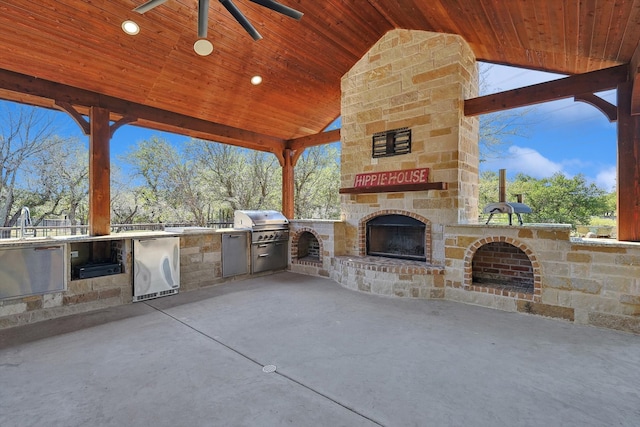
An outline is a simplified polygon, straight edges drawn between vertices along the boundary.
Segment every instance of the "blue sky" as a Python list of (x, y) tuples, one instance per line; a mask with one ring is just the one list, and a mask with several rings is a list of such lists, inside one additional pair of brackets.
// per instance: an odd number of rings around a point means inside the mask
[[(508, 143), (500, 157), (481, 163), (481, 171), (506, 168), (510, 178), (517, 173), (522, 173), (538, 178), (549, 177), (558, 171), (570, 177), (580, 173), (603, 189), (610, 191), (615, 187), (616, 168), (617, 124), (611, 122), (598, 110), (587, 104), (568, 99), (541, 104), (528, 108), (527, 114), (520, 120), (523, 136), (508, 137)], [(496, 65), (481, 64), (482, 67), (490, 67), (487, 77), (490, 93), (517, 88), (564, 77), (563, 75), (540, 72)], [(133, 126), (124, 126), (117, 131), (112, 142), (112, 155), (120, 154), (139, 141), (157, 135), (179, 143), (186, 140), (186, 137), (141, 129)], [(616, 100), (615, 90), (600, 94), (605, 99), (614, 104)]]
[[(538, 178), (548, 177), (557, 172), (561, 172), (570, 177), (581, 173), (591, 182), (608, 191), (615, 187), (617, 144), (617, 124), (609, 122), (605, 115), (595, 108), (584, 103), (567, 99), (535, 105), (521, 120), (526, 137), (508, 137), (510, 146), (506, 147), (503, 158), (499, 158), (482, 163), (481, 170), (507, 169), (509, 177), (519, 172)], [(495, 65), (490, 65), (488, 76), (489, 93), (512, 89), (565, 77), (557, 74), (539, 72)], [(615, 90), (598, 94), (611, 103), (616, 104)]]
[[(568, 99), (535, 105), (521, 120), (521, 129), (526, 136), (507, 137), (509, 144), (499, 158), (492, 159), (481, 164), (479, 169), (496, 171), (502, 168), (506, 168), (509, 178), (519, 172), (538, 178), (548, 177), (559, 171), (570, 177), (581, 173), (591, 182), (608, 191), (615, 187), (616, 166), (617, 128), (616, 123), (610, 123), (600, 111), (589, 105)], [(495, 65), (491, 65), (487, 76), (489, 93), (512, 89), (564, 77), (560, 75)], [(180, 144), (189, 139), (184, 136), (172, 134), (126, 125), (117, 130), (112, 140), (111, 149), (112, 161), (118, 163), (118, 158), (139, 142), (154, 136), (162, 137), (175, 144)], [(74, 135), (89, 141), (81, 133), (77, 125), (63, 112), (56, 114), (56, 122), (62, 135)], [(614, 105), (616, 101), (615, 91), (610, 91), (600, 95)]]

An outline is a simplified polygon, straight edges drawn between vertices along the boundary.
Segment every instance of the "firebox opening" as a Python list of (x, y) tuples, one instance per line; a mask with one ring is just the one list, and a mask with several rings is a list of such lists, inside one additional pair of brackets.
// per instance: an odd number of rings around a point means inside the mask
[(374, 218), (367, 222), (366, 233), (366, 245), (367, 255), (421, 261), (426, 261), (425, 246), (425, 233), (426, 228), (425, 224), (420, 221), (410, 217), (402, 215), (382, 215)]
[(502, 242), (491, 242), (479, 248), (476, 252), (472, 261), (472, 280), (475, 285), (508, 291), (532, 294), (534, 291), (534, 281), (533, 268), (529, 257), (520, 249), (508, 243)]
[(307, 261), (316, 262), (320, 261), (320, 245), (316, 237), (312, 233), (305, 231), (300, 236), (298, 242), (298, 260), (302, 260)]

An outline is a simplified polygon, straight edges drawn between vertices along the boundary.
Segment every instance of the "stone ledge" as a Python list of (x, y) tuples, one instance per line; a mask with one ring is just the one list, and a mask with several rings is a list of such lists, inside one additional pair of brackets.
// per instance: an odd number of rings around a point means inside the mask
[(445, 267), (430, 265), (423, 262), (369, 256), (361, 257), (353, 257), (339, 256), (332, 259), (336, 262), (342, 265), (355, 268), (374, 271), (397, 274), (428, 275), (445, 275)]
[(291, 261), (291, 264), (308, 266), (321, 267), (322, 267), (323, 263), (321, 260), (301, 259), (295, 259)]

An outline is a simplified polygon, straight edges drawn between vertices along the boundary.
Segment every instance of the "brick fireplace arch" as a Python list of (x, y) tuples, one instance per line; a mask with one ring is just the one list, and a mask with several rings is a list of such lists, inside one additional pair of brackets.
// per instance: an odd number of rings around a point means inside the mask
[[(497, 237), (487, 237), (480, 239), (475, 242), (467, 249), (464, 259), (464, 279), (463, 288), (467, 290), (482, 292), (498, 295), (506, 296), (529, 301), (539, 302), (541, 298), (541, 277), (540, 264), (532, 250), (527, 245), (512, 238), (502, 236)], [(509, 259), (514, 254), (516, 259), (521, 254), (520, 258), (525, 258), (529, 261), (529, 265), (524, 267), (530, 268), (533, 281), (533, 289), (530, 291), (524, 291), (513, 288), (497, 286), (493, 286), (490, 284), (477, 283), (473, 281), (474, 273), (473, 266), (473, 262), (479, 250), (493, 244), (498, 244), (494, 246), (503, 248), (505, 252), (511, 252), (508, 256)], [(508, 261), (500, 264), (508, 270), (510, 268)], [(500, 270), (500, 266), (496, 269)]]
[[(322, 239), (315, 230), (307, 227), (302, 227), (293, 234), (291, 244), (291, 264), (318, 265), (322, 265), (323, 259), (323, 251), (324, 251)], [(318, 255), (317, 259), (301, 257), (300, 247), (301, 239), (304, 241), (309, 237), (312, 243), (317, 243)]]
[(360, 256), (366, 256), (366, 244), (367, 222), (374, 218), (387, 215), (399, 215), (408, 217), (419, 221), (425, 225), (425, 240), (424, 245), (425, 251), (426, 263), (431, 263), (432, 258), (431, 253), (431, 221), (422, 216), (412, 212), (401, 210), (382, 210), (370, 214), (361, 218), (358, 224), (358, 247)]

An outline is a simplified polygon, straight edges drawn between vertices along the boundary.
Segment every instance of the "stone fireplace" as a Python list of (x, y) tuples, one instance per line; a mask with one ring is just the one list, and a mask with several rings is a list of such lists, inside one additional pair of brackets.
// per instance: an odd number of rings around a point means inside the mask
[[(478, 120), (463, 115), (463, 100), (477, 96), (477, 69), (474, 55), (464, 40), (454, 35), (408, 30), (392, 30), (380, 39), (342, 79), (341, 182), (341, 207), (343, 215), (344, 233), (340, 238), (343, 251), (332, 258), (329, 276), (346, 287), (372, 293), (421, 298), (444, 298), (445, 245), (444, 230), (447, 225), (477, 221), (478, 189)], [(422, 177), (418, 185), (399, 185), (409, 177)], [(385, 155), (376, 155), (382, 148)]]
[[(342, 79), (341, 221), (293, 220), (291, 271), (328, 277), (348, 289), (380, 295), (428, 299), (444, 299), (510, 311), (538, 314), (588, 324), (640, 332), (640, 297), (638, 271), (640, 248), (628, 243), (604, 243), (572, 238), (570, 225), (546, 224), (507, 225), (478, 223), (478, 119), (464, 116), (464, 100), (477, 97), (477, 70), (472, 51), (463, 39), (456, 36), (408, 30), (392, 30), (380, 39)], [(427, 177), (419, 186), (406, 185), (407, 179), (424, 171)], [(318, 241), (320, 261), (311, 263), (316, 248), (304, 231), (312, 232)]]
[[(478, 120), (463, 114), (463, 99), (477, 96), (477, 69), (474, 55), (464, 40), (454, 35), (408, 30), (394, 30), (387, 33), (342, 79), (341, 184), (343, 191), (341, 204), (345, 225), (345, 256), (381, 257), (392, 260), (420, 262), (442, 267), (445, 262), (444, 229), (446, 225), (477, 221), (478, 189)], [(384, 174), (428, 170), (427, 183), (444, 183), (441, 187), (434, 186), (428, 189), (399, 188), (385, 189), (383, 182)], [(385, 156), (375, 156), (376, 136), (398, 130), (410, 134), (410, 145), (396, 153), (390, 150), (393, 137), (387, 135)], [(359, 192), (357, 186), (363, 174), (380, 177), (377, 188)]]
[(426, 237), (425, 232), (426, 228), (425, 224), (416, 219), (404, 215), (392, 214), (387, 215), (380, 215), (369, 220), (366, 224), (366, 254), (368, 255), (419, 261), (426, 261), (425, 243)]

